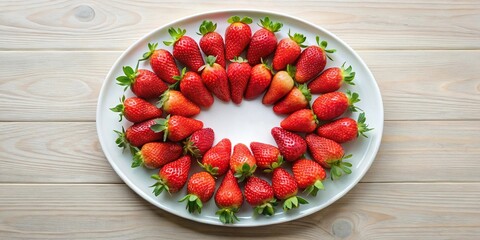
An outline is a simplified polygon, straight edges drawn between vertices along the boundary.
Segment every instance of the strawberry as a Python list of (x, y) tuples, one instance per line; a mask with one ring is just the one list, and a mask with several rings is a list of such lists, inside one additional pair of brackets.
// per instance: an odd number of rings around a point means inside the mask
[(189, 117), (196, 115), (200, 113), (200, 108), (192, 102), (185, 97), (180, 91), (174, 90), (167, 90), (162, 95), (160, 99), (157, 103), (157, 107), (162, 108), (165, 112), (169, 114), (178, 115), (182, 116)]
[(215, 190), (215, 181), (213, 177), (207, 172), (199, 172), (192, 175), (189, 179), (187, 185), (187, 195), (178, 201), (181, 202), (187, 201), (186, 209), (191, 213), (197, 212), (200, 214), (204, 203), (209, 201), (213, 195)]
[(229, 26), (226, 28), (225, 35), (225, 43), (226, 59), (231, 61), (235, 57), (239, 57), (243, 51), (247, 48), (251, 40), (252, 32), (250, 27), (251, 26), (247, 25), (252, 23), (252, 19), (248, 17), (241, 18), (237, 16), (233, 16), (228, 19)]
[(365, 113), (361, 113), (359, 116), (357, 122), (353, 119), (349, 118), (343, 118), (335, 120), (334, 122), (328, 123), (319, 127), (316, 132), (319, 136), (327, 138), (332, 140), (338, 143), (343, 143), (354, 140), (360, 135), (366, 137), (365, 132), (372, 130), (365, 122), (366, 120)]
[(292, 65), (287, 65), (287, 71), (279, 71), (274, 75), (269, 88), (263, 98), (262, 103), (266, 105), (270, 105), (274, 104), (291, 91), (294, 86), (294, 81), (292, 77), (295, 73), (295, 69)]
[(352, 72), (352, 67), (344, 68), (345, 62), (340, 68), (336, 67), (330, 68), (327, 69), (323, 72), (316, 78), (308, 84), (308, 87), (311, 91), (311, 93), (318, 94), (322, 94), (337, 91), (341, 87), (344, 82), (351, 85), (355, 85), (353, 82), (355, 76), (355, 72)]
[(306, 200), (298, 196), (297, 195), (298, 191), (298, 187), (294, 177), (289, 174), (285, 169), (281, 168), (275, 168), (273, 171), (272, 181), (272, 185), (274, 192), (275, 197), (281, 200), (285, 200), (283, 206), (284, 211), (286, 211), (299, 207), (299, 204), (309, 204)]
[(129, 86), (133, 93), (137, 96), (144, 99), (151, 99), (159, 97), (165, 91), (169, 88), (161, 79), (160, 80), (154, 72), (144, 69), (134, 70), (128, 66), (124, 66), (123, 71), (125, 75), (117, 77), (117, 84), (121, 86), (125, 86), (126, 90)]
[(327, 121), (338, 117), (344, 113), (348, 109), (353, 112), (356, 112), (358, 108), (354, 104), (360, 101), (358, 93), (352, 93), (349, 91), (347, 91), (347, 94), (340, 92), (335, 92), (324, 94), (320, 96), (313, 102), (312, 107), (313, 110), (318, 119), (319, 120), (323, 120)]
[(248, 82), (250, 78), (251, 71), (251, 67), (246, 60), (240, 57), (234, 57), (234, 59), (228, 67), (227, 72), (231, 94), (232, 101), (236, 104), (240, 104), (243, 98), (243, 96), (247, 87)]
[(300, 136), (279, 127), (275, 127), (271, 129), (271, 133), (281, 153), (286, 161), (294, 161), (301, 157), (302, 155), (306, 153), (307, 149), (307, 145), (304, 139)]
[(240, 220), (235, 215), (239, 210), (243, 203), (243, 195), (241, 190), (238, 184), (236, 179), (231, 171), (228, 171), (220, 185), (215, 195), (215, 203), (219, 209), (216, 213), (219, 217), (220, 221), (225, 224), (230, 224)]
[(224, 138), (214, 146), (207, 151), (204, 155), (201, 163), (201, 167), (214, 176), (220, 176), (226, 173), (229, 169), (229, 165), (231, 153), (231, 144), (230, 139)]
[(267, 172), (270, 172), (275, 168), (279, 166), (283, 163), (283, 157), (280, 153), (279, 149), (276, 147), (269, 144), (262, 143), (258, 142), (251, 142), (250, 147), (255, 158), (256, 159), (256, 163), (258, 168), (263, 169)]
[(213, 96), (208, 90), (204, 84), (200, 75), (195, 72), (191, 71), (186, 72), (186, 68), (183, 68), (180, 76), (176, 76), (174, 77), (178, 82), (171, 86), (172, 89), (176, 89), (179, 85), (180, 90), (182, 94), (195, 104), (202, 107), (208, 108), (213, 104), (214, 100)]
[(137, 148), (133, 158), (133, 161), (131, 167), (133, 168), (138, 167), (142, 165), (148, 168), (152, 169), (156, 169), (162, 167), (162, 166), (179, 158), (182, 153), (182, 149), (180, 145), (176, 143), (166, 142), (150, 142), (142, 146), (141, 151)]
[(254, 207), (254, 214), (260, 214), (270, 216), (274, 215), (274, 207), (277, 203), (275, 198), (273, 188), (268, 182), (258, 177), (252, 176), (247, 181), (244, 188), (244, 192), (247, 203)]
[(320, 42), (320, 39), (317, 35), (316, 40), (318, 46), (313, 45), (305, 48), (299, 57), (296, 64), (297, 71), (295, 76), (295, 80), (299, 83), (304, 83), (315, 77), (322, 72), (325, 67), (327, 59), (328, 58), (332, 60), (330, 56), (326, 53), (332, 53), (336, 51), (335, 49), (326, 49), (328, 43), (325, 41)]
[(204, 65), (204, 61), (202, 56), (198, 45), (194, 39), (188, 36), (185, 36), (186, 30), (179, 28), (176, 31), (173, 27), (168, 29), (169, 34), (171, 35), (172, 39), (171, 41), (164, 41), (165, 45), (169, 46), (173, 45), (173, 55), (177, 60), (183, 64), (188, 68), (193, 71), (198, 71), (200, 67)]
[(214, 140), (214, 131), (210, 128), (204, 128), (194, 132), (190, 137), (189, 136), (185, 142), (184, 140), (184, 145), (183, 150), (184, 154), (188, 154), (195, 158), (196, 159), (201, 159), (206, 152), (212, 147)]
[(183, 140), (189, 136), (196, 131), (203, 128), (203, 122), (198, 120), (177, 115), (170, 116), (169, 115), (165, 118), (155, 119), (155, 124), (150, 127), (154, 132), (163, 132), (163, 141), (169, 140), (174, 142)]
[(291, 91), (281, 100), (274, 105), (273, 111), (278, 114), (289, 114), (294, 112), (298, 110), (308, 108), (311, 98), (311, 94), (309, 90), (306, 85), (307, 84), (302, 84), (297, 87), (293, 87)]
[(301, 48), (307, 47), (302, 44), (307, 39), (303, 34), (295, 33), (292, 37), (289, 30), (288, 37), (283, 39), (279, 42), (277, 47), (273, 58), (273, 62), (272, 66), (275, 71), (279, 71), (285, 69), (287, 65), (295, 63), (296, 59), (300, 56), (301, 52)]
[(302, 109), (293, 113), (283, 120), (280, 124), (280, 126), (284, 129), (289, 131), (309, 133), (315, 131), (316, 128), (318, 123), (317, 119), (312, 110), (308, 109)]
[(132, 97), (125, 99), (125, 95), (120, 98), (120, 104), (112, 108), (109, 109), (114, 112), (118, 112), (120, 116), (120, 122), (123, 116), (129, 121), (136, 123), (145, 121), (153, 118), (157, 118), (162, 116), (162, 110), (157, 108), (156, 106), (143, 99), (136, 97)]
[(349, 158), (353, 155), (344, 156), (344, 151), (341, 145), (332, 140), (325, 138), (319, 136), (315, 134), (308, 134), (306, 137), (306, 141), (308, 145), (308, 148), (314, 160), (318, 162), (322, 167), (326, 168), (330, 168), (331, 178), (333, 180), (337, 179), (342, 176), (342, 171), (347, 174), (351, 174), (350, 166), (351, 168), (352, 164), (348, 162), (342, 161)]
[(241, 182), (246, 178), (251, 176), (255, 171), (257, 167), (255, 158), (250, 151), (246, 145), (239, 143), (234, 146), (233, 154), (230, 159), (230, 168), (236, 178)]
[(164, 134), (161, 132), (157, 133), (151, 130), (151, 126), (155, 124), (156, 119), (152, 119), (144, 122), (134, 124), (127, 128), (126, 132), (122, 126), (122, 131), (113, 130), (118, 136), (116, 143), (119, 147), (124, 149), (128, 147), (132, 153), (133, 151), (133, 147), (140, 147), (148, 142), (152, 142), (157, 141), (162, 139)]
[(209, 90), (222, 101), (226, 102), (230, 101), (230, 93), (228, 79), (226, 71), (222, 66), (215, 62), (216, 57), (212, 56), (207, 56), (207, 64), (201, 67), (202, 72), (201, 76), (204, 83)]
[(303, 189), (309, 195), (316, 196), (319, 189), (325, 189), (321, 181), (326, 178), (326, 174), (324, 169), (320, 165), (314, 161), (306, 159), (300, 159), (293, 164), (292, 171), (295, 179), (299, 188)]
[(206, 20), (202, 22), (199, 28), (199, 31), (202, 36), (199, 43), (200, 47), (205, 54), (206, 55), (212, 55), (216, 57), (216, 62), (224, 68), (226, 67), (225, 54), (224, 44), (222, 36), (219, 33), (215, 32), (217, 26), (216, 22), (215, 24), (211, 21)]
[(150, 187), (154, 187), (153, 193), (157, 196), (165, 190), (169, 193), (175, 193), (182, 189), (185, 184), (187, 180), (191, 164), (191, 160), (190, 156), (184, 156), (176, 160), (165, 165), (160, 169), (159, 173), (151, 176), (151, 178), (158, 181)]
[(159, 43), (148, 43), (149, 52), (144, 53), (143, 58), (139, 61), (150, 59), (150, 65), (152, 69), (159, 78), (164, 81), (170, 84), (173, 84), (177, 81), (173, 77), (181, 74), (178, 69), (174, 58), (172, 54), (168, 50), (162, 49), (156, 49)]
[(271, 67), (262, 61), (262, 63), (260, 63), (254, 66), (251, 71), (250, 80), (249, 80), (245, 94), (245, 99), (250, 99), (248, 100), (254, 99), (259, 96), (267, 89), (270, 84), (272, 80), (272, 76)]
[(277, 44), (277, 39), (274, 32), (278, 32), (282, 28), (283, 24), (278, 22), (273, 22), (267, 17), (263, 18), (265, 19), (260, 19), (261, 26), (262, 28), (256, 31), (253, 35), (249, 46), (247, 52), (247, 58), (249, 63), (253, 66), (261, 63), (261, 59), (265, 58), (274, 52), (276, 48)]

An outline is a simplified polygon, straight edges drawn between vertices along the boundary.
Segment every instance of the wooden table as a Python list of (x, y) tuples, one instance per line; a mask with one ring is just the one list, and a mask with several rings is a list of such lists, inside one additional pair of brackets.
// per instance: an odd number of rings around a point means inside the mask
[[(476, 0), (369, 1), (365, 2), (335, 0), (323, 3), (319, 1), (197, 1), (4, 1), (0, 2), (0, 179), (0, 239), (23, 238), (67, 239), (112, 238), (203, 239), (244, 239), (249, 236), (264, 239), (331, 239), (335, 238), (372, 239), (413, 238), (418, 239), (480, 239), (480, 2)], [(147, 203), (124, 184), (111, 168), (101, 150), (95, 130), (95, 116), (97, 97), (107, 72), (117, 57), (134, 41), (153, 29), (178, 18), (206, 11), (228, 8), (253, 8), (291, 14), (325, 27), (351, 45), (367, 63), (378, 81), (384, 99), (385, 113), (385, 128), (382, 145), (373, 166), (359, 184), (342, 199), (320, 212), (293, 222), (258, 228), (236, 229), (199, 224), (174, 216)]]

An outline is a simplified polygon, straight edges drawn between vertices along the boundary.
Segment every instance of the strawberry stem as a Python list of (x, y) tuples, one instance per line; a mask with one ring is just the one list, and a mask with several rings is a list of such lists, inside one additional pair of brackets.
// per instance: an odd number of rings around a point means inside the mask
[(352, 72), (352, 66), (349, 66), (349, 67), (345, 69), (344, 66), (346, 63), (345, 61), (341, 67), (342, 77), (344, 82), (350, 85), (355, 85), (355, 83), (353, 81), (355, 77), (355, 72)]
[(275, 207), (277, 205), (277, 201), (274, 197), (273, 199), (255, 207), (254, 208), (254, 214), (269, 216), (273, 216), (275, 212), (274, 205)]
[(200, 214), (201, 214), (201, 209), (202, 211), (203, 204), (199, 197), (197, 195), (191, 194), (186, 195), (186, 196), (179, 200), (179, 202), (182, 202), (187, 201), (186, 209), (191, 213), (199, 212), (197, 213)]
[(358, 127), (357, 138), (360, 134), (361, 135), (364, 137), (368, 138), (368, 136), (364, 133), (373, 130), (373, 128), (369, 128), (368, 125), (367, 123), (366, 125), (366, 119), (365, 114), (363, 111), (359, 116), (357, 120), (357, 129)]
[(154, 196), (159, 196), (164, 190), (168, 192), (170, 195), (170, 191), (167, 182), (158, 175), (156, 174), (155, 174), (150, 177), (158, 181), (149, 187), (154, 187), (153, 192), (156, 195)]
[(239, 221), (238, 217), (235, 215), (238, 211), (240, 209), (236, 208), (222, 208), (216, 212), (216, 215), (219, 215), (219, 218), (222, 223), (227, 224), (231, 224), (235, 222), (235, 221)]
[(288, 34), (288, 35), (290, 39), (297, 43), (301, 48), (304, 48), (308, 46), (305, 45), (301, 43), (304, 43), (306, 41), (306, 37), (302, 34), (296, 33), (294, 33), (293, 37), (290, 33), (290, 28)]
[(353, 112), (357, 112), (359, 110), (363, 111), (363, 110), (356, 106), (355, 107), (355, 103), (358, 103), (361, 99), (359, 98), (359, 94), (355, 92), (352, 93), (352, 92), (348, 90), (346, 94), (348, 101), (348, 109)]
[(199, 29), (199, 33), (196, 34), (204, 36), (207, 34), (215, 31), (217, 27), (217, 24), (212, 22), (213, 21), (205, 20), (204, 20), (200, 26)]
[(315, 183), (307, 187), (304, 191), (307, 195), (310, 195), (315, 197), (320, 189), (323, 190), (324, 188), (324, 186), (320, 179), (315, 182)]
[(255, 171), (257, 167), (255, 164), (252, 166), (251, 167), (248, 163), (244, 163), (239, 170), (238, 168), (234, 174), (235, 177), (237, 178), (238, 182), (242, 182), (248, 177), (252, 176)]
[[(319, 46), (327, 53), (332, 53), (336, 52), (336, 49), (327, 49), (327, 45), (328, 45), (327, 41), (324, 41), (324, 40), (320, 42), (320, 37), (318, 36), (316, 36), (316, 41), (318, 46)], [(327, 58), (328, 57), (332, 62), (333, 60), (329, 54), (326, 54)]]
[(163, 132), (163, 139), (164, 143), (167, 139), (169, 134), (168, 124), (169, 118), (170, 120), (170, 115), (169, 115), (165, 118), (161, 118), (155, 119), (155, 123), (157, 124), (154, 124), (149, 128), (156, 133), (161, 132)]
[(227, 21), (229, 24), (230, 22), (230, 24), (239, 22), (247, 24), (251, 24), (253, 21), (250, 17), (246, 16), (242, 18), (241, 18), (238, 16), (234, 16), (230, 17)]
[[(117, 82), (117, 84), (121, 86), (125, 86), (124, 91), (134, 83), (137, 74), (137, 70), (134, 71), (130, 66), (123, 66), (123, 68), (124, 76), (120, 76), (116, 78)], [(137, 69), (138, 67), (138, 62), (137, 64)]]
[(171, 41), (163, 41), (163, 42), (166, 46), (170, 46), (177, 42), (178, 40), (186, 34), (186, 29), (182, 29), (180, 28), (176, 29), (172, 27), (168, 29), (169, 36), (170, 35), (172, 37)]
[(302, 198), (303, 197), (296, 196), (292, 196), (285, 200), (283, 206), (283, 210), (286, 211), (296, 208), (298, 208), (300, 204), (308, 204), (308, 201)]
[(283, 23), (278, 22), (274, 22), (269, 19), (269, 17), (265, 17), (264, 19), (260, 19), (260, 23), (259, 26), (264, 28), (269, 31), (274, 33), (280, 31), (283, 26)]
[(118, 100), (120, 100), (120, 104), (119, 104), (114, 107), (110, 108), (110, 110), (114, 112), (118, 112), (119, 114), (119, 118), (120, 116), (119, 122), (121, 122), (123, 118), (124, 114), (125, 107), (124, 104), (125, 99), (125, 95), (124, 95)]

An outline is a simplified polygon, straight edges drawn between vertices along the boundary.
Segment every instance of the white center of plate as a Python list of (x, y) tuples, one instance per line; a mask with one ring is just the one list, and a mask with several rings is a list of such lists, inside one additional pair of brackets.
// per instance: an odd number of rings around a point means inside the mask
[(232, 147), (238, 143), (243, 143), (249, 146), (250, 142), (254, 141), (272, 144), (276, 143), (270, 133), (271, 129), (276, 126), (278, 126), (285, 116), (275, 114), (273, 111), (273, 106), (267, 106), (261, 103), (261, 99), (264, 95), (260, 95), (257, 99), (249, 101), (243, 100), (241, 104), (237, 105), (232, 102), (225, 103), (216, 98), (214, 104), (208, 109), (202, 109), (201, 113), (193, 118), (203, 121), (205, 127), (209, 127), (213, 129), (215, 133), (215, 144), (224, 138), (229, 138), (232, 143)]

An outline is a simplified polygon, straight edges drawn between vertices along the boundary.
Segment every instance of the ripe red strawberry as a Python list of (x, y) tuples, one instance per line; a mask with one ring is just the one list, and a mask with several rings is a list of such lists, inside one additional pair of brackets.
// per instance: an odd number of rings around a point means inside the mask
[(235, 215), (239, 210), (243, 203), (243, 195), (241, 190), (238, 184), (236, 179), (231, 171), (228, 171), (218, 189), (215, 195), (215, 203), (219, 209), (216, 213), (219, 217), (220, 221), (225, 224), (230, 224), (240, 220)]
[(286, 171), (285, 169), (281, 168), (277, 168), (273, 170), (272, 183), (273, 188), (275, 197), (281, 200), (285, 200), (283, 206), (284, 211), (287, 211), (291, 209), (299, 207), (299, 204), (309, 204), (306, 200), (298, 196), (297, 195), (298, 191), (298, 187), (296, 182), (293, 176)]
[(295, 80), (300, 83), (304, 83), (310, 80), (315, 77), (322, 72), (325, 67), (327, 59), (328, 58), (332, 60), (327, 53), (332, 53), (336, 51), (335, 49), (326, 49), (327, 45), (326, 41), (319, 42), (321, 41), (317, 35), (316, 40), (318, 46), (312, 45), (303, 50), (297, 61), (296, 65), (297, 71), (295, 76)]
[(291, 91), (287, 94), (285, 98), (276, 103), (273, 108), (273, 111), (278, 114), (289, 114), (302, 109), (308, 108), (312, 96), (310, 92), (305, 83), (297, 87), (293, 87)]
[(322, 167), (327, 168), (331, 168), (330, 172), (332, 181), (342, 176), (342, 171), (347, 174), (351, 174), (350, 166), (351, 168), (352, 164), (348, 162), (342, 161), (349, 158), (353, 155), (344, 156), (344, 151), (341, 145), (332, 140), (325, 138), (319, 136), (315, 134), (310, 134), (306, 136), (306, 141), (308, 145), (308, 148), (314, 160), (318, 162)]
[(328, 123), (319, 127), (316, 132), (319, 136), (327, 138), (332, 140), (338, 143), (344, 143), (356, 139), (360, 135), (367, 137), (364, 133), (371, 130), (365, 122), (366, 120), (365, 113), (361, 113), (359, 116), (357, 122), (353, 119), (349, 118), (344, 118), (338, 119), (333, 122)]
[(207, 56), (207, 64), (201, 68), (202, 72), (201, 76), (204, 83), (209, 90), (222, 101), (226, 102), (230, 101), (230, 93), (228, 79), (226, 71), (222, 66), (215, 62), (216, 57), (212, 56)]
[(225, 43), (226, 59), (231, 61), (235, 57), (239, 57), (243, 51), (247, 48), (251, 40), (252, 32), (250, 27), (251, 26), (247, 25), (252, 23), (252, 19), (248, 17), (241, 18), (237, 16), (233, 16), (228, 19), (228, 23), (230, 23), (225, 32)]
[(214, 176), (220, 176), (226, 173), (229, 169), (229, 165), (231, 154), (231, 144), (230, 139), (224, 138), (214, 146), (207, 151), (204, 155), (202, 160), (201, 167)]
[(144, 53), (143, 58), (139, 61), (150, 59), (150, 65), (152, 69), (159, 78), (164, 81), (170, 84), (174, 84), (176, 82), (174, 76), (180, 75), (179, 69), (178, 69), (174, 58), (172, 54), (168, 50), (162, 49), (156, 49), (159, 43), (148, 43), (149, 52)]
[(352, 72), (352, 67), (350, 66), (346, 69), (344, 68), (345, 62), (340, 68), (336, 67), (330, 68), (327, 69), (323, 72), (316, 78), (308, 84), (308, 87), (313, 94), (322, 94), (336, 91), (340, 88), (343, 83), (346, 83), (351, 85), (355, 85), (353, 82), (355, 76), (355, 72)]
[(136, 123), (145, 121), (153, 118), (157, 118), (162, 116), (162, 110), (158, 108), (154, 105), (143, 99), (136, 97), (132, 97), (125, 99), (125, 95), (120, 98), (120, 104), (109, 109), (114, 112), (118, 112), (120, 116), (120, 121), (122, 121), (123, 115), (129, 121)]
[(202, 107), (208, 108), (214, 103), (214, 99), (212, 94), (208, 90), (204, 84), (200, 75), (195, 72), (191, 71), (186, 72), (186, 68), (183, 68), (182, 72), (180, 76), (176, 76), (174, 77), (178, 82), (171, 86), (172, 89), (176, 89), (178, 85), (182, 94), (190, 100), (195, 104)]
[(300, 136), (279, 127), (275, 127), (271, 129), (271, 133), (281, 153), (286, 161), (294, 161), (301, 157), (302, 155), (306, 153), (307, 149), (307, 145), (304, 139)]
[(315, 131), (316, 127), (317, 127), (318, 121), (316, 117), (311, 109), (302, 109), (293, 113), (283, 120), (280, 124), (281, 127), (289, 131), (309, 133)]
[(247, 52), (247, 57), (249, 64), (253, 66), (261, 63), (261, 59), (265, 58), (274, 52), (276, 48), (277, 44), (277, 39), (274, 32), (278, 32), (282, 28), (283, 24), (279, 22), (273, 22), (267, 17), (263, 18), (265, 19), (260, 19), (260, 21), (262, 28), (256, 31), (253, 35), (249, 46)]
[(133, 93), (137, 96), (144, 99), (151, 99), (159, 97), (165, 91), (169, 88), (161, 79), (160, 80), (154, 72), (144, 69), (134, 70), (128, 66), (124, 66), (123, 71), (125, 75), (117, 77), (117, 84), (121, 86), (125, 86), (126, 90), (129, 86)]
[(185, 36), (186, 30), (179, 28), (176, 31), (173, 27), (168, 29), (169, 34), (173, 37), (171, 41), (164, 41), (164, 44), (168, 46), (173, 45), (173, 55), (177, 60), (183, 64), (192, 71), (198, 71), (200, 67), (205, 64), (198, 45), (194, 39), (188, 36)]
[(166, 141), (167, 139), (174, 142), (183, 140), (192, 134), (196, 131), (203, 128), (203, 122), (198, 120), (177, 115), (170, 116), (169, 114), (166, 118), (155, 119), (155, 124), (150, 127), (155, 132), (164, 132), (163, 140)]
[(299, 188), (303, 189), (309, 195), (316, 196), (319, 189), (325, 189), (321, 181), (326, 178), (326, 174), (324, 169), (320, 165), (314, 161), (306, 159), (300, 159), (293, 164), (292, 170), (295, 179)]
[(116, 143), (119, 147), (124, 149), (128, 147), (132, 153), (133, 151), (133, 147), (140, 147), (145, 144), (151, 142), (157, 141), (163, 139), (163, 132), (159, 132), (157, 133), (151, 130), (151, 126), (155, 124), (156, 119), (152, 119), (144, 122), (134, 124), (127, 128), (126, 132), (122, 126), (122, 131), (113, 130), (118, 134), (118, 138), (116, 139)]
[(273, 187), (266, 181), (257, 177), (253, 176), (247, 180), (244, 188), (244, 192), (247, 203), (254, 207), (254, 213), (264, 215), (271, 216), (275, 213), (274, 207), (277, 203), (274, 194)]
[(201, 159), (206, 152), (212, 147), (214, 140), (214, 131), (210, 128), (204, 128), (194, 132), (190, 137), (189, 136), (185, 142), (184, 140), (184, 145), (183, 150), (184, 154), (188, 154), (192, 156), (193, 158), (197, 159)]
[(245, 94), (245, 99), (250, 99), (248, 100), (254, 99), (259, 96), (267, 89), (270, 84), (272, 80), (272, 76), (271, 67), (265, 63), (262, 62), (254, 66), (251, 71), (250, 80), (249, 80)]
[(190, 117), (196, 115), (200, 113), (200, 108), (192, 102), (185, 97), (180, 91), (172, 90), (167, 90), (161, 97), (157, 103), (157, 107), (162, 108), (165, 112), (169, 114), (178, 115), (186, 117)]
[(295, 33), (292, 37), (289, 30), (288, 37), (283, 39), (279, 42), (273, 58), (273, 62), (272, 66), (275, 71), (279, 71), (285, 69), (287, 65), (295, 63), (296, 59), (300, 56), (301, 52), (301, 48), (307, 47), (301, 43), (305, 42), (306, 38), (303, 34)]
[(258, 168), (263, 169), (267, 172), (271, 172), (274, 169), (280, 166), (283, 162), (283, 157), (280, 153), (279, 149), (276, 147), (269, 144), (262, 143), (258, 142), (251, 142), (250, 147), (255, 158), (256, 159), (256, 163)]
[(290, 92), (294, 86), (294, 82), (293, 78), (295, 70), (293, 66), (287, 64), (287, 71), (279, 71), (274, 75), (269, 88), (263, 98), (262, 103), (266, 105), (270, 105), (274, 104)]
[(133, 158), (133, 161), (131, 167), (133, 168), (138, 167), (142, 165), (148, 168), (153, 169), (157, 169), (168, 163), (173, 161), (177, 159), (181, 156), (182, 152), (182, 148), (179, 144), (175, 143), (167, 142), (150, 142), (142, 146), (141, 151), (137, 148)]
[(239, 143), (234, 146), (233, 154), (230, 159), (230, 168), (236, 178), (241, 182), (246, 178), (251, 176), (255, 171), (257, 167), (255, 158), (250, 151), (246, 145)]
[(360, 101), (358, 93), (352, 93), (349, 91), (347, 91), (347, 94), (340, 92), (335, 92), (324, 94), (320, 96), (316, 99), (312, 105), (312, 108), (319, 121), (320, 120), (324, 120), (326, 121), (334, 119), (340, 116), (348, 109), (353, 112), (356, 112), (358, 108), (354, 104)]
[(189, 179), (187, 185), (187, 195), (180, 200), (180, 202), (187, 201), (186, 209), (191, 213), (197, 212), (200, 214), (204, 203), (209, 201), (213, 195), (215, 190), (215, 181), (213, 177), (207, 172), (199, 172), (192, 175)]
[(211, 21), (206, 20), (202, 22), (199, 28), (199, 31), (202, 36), (199, 43), (200, 47), (206, 56), (211, 55), (216, 57), (216, 62), (224, 68), (226, 67), (225, 54), (224, 44), (222, 36), (219, 33), (215, 32), (217, 26), (216, 22), (215, 24)]
[(182, 189), (185, 184), (187, 180), (191, 164), (190, 156), (184, 156), (176, 160), (165, 165), (160, 169), (159, 173), (151, 176), (151, 178), (158, 181), (150, 187), (154, 187), (153, 193), (157, 196), (165, 190), (170, 193), (175, 193)]
[(227, 72), (231, 94), (232, 101), (236, 104), (240, 104), (243, 98), (248, 82), (250, 78), (251, 71), (251, 67), (246, 60), (240, 57), (234, 57), (234, 59), (228, 67)]

